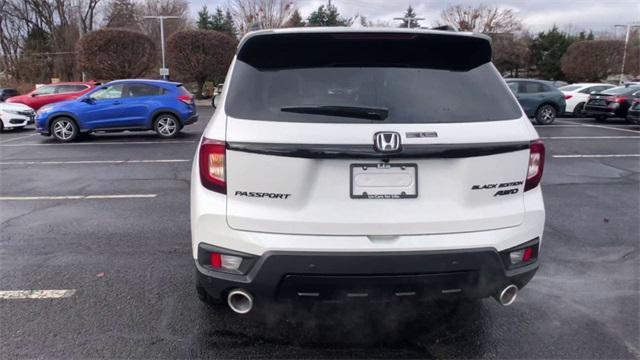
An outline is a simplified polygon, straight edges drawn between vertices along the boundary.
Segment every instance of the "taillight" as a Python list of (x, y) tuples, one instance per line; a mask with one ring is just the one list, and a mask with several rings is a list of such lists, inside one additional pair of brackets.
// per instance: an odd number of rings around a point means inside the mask
[(567, 100), (573, 97), (571, 96), (573, 95), (566, 95), (564, 96), (565, 100)]
[(537, 187), (541, 180), (543, 172), (545, 155), (545, 147), (543, 141), (539, 139), (531, 142), (530, 145), (530, 152), (527, 175), (524, 188), (524, 191), (527, 191)]
[(203, 138), (199, 151), (199, 166), (201, 183), (205, 188), (219, 193), (226, 194), (225, 160), (225, 142)]
[(612, 100), (618, 103), (622, 103), (627, 100), (627, 98), (623, 96), (617, 96)]
[(183, 102), (188, 105), (192, 105), (194, 103), (193, 100), (193, 96), (189, 95), (179, 95), (177, 98), (178, 100)]

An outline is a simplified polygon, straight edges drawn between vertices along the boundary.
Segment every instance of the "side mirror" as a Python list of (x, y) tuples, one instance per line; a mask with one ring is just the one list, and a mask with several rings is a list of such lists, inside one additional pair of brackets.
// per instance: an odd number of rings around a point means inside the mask
[(88, 96), (86, 97), (84, 97), (79, 100), (82, 102), (84, 102), (88, 104), (92, 104), (96, 101), (94, 99)]
[(212, 106), (214, 109), (218, 107), (220, 99), (220, 95), (218, 94), (217, 94), (212, 97)]

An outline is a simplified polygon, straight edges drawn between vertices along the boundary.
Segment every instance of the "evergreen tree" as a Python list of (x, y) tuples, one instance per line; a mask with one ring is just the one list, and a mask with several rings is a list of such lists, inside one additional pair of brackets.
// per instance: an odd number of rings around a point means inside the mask
[(326, 5), (320, 5), (318, 9), (310, 14), (307, 20), (308, 26), (344, 26), (347, 24), (347, 20), (341, 17), (335, 5), (328, 4)]
[(416, 20), (417, 15), (411, 5), (407, 8), (407, 9), (404, 15), (404, 19), (402, 23), (399, 27), (404, 28), (410, 27), (411, 28), (416, 28), (420, 27), (418, 20)]
[(284, 27), (303, 27), (305, 26), (305, 22), (303, 20), (301, 15), (297, 9), (296, 8), (287, 22), (286, 22)]
[(197, 28), (201, 30), (209, 30), (210, 28), (210, 15), (208, 11), (208, 9), (206, 5), (204, 5), (202, 9), (198, 12)]

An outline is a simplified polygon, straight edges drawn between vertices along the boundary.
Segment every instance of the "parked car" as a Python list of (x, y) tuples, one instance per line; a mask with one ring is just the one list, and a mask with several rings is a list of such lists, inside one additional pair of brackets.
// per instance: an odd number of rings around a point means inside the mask
[(630, 107), (627, 114), (627, 121), (631, 123), (640, 124), (640, 98), (635, 98)]
[(13, 104), (4, 102), (0, 104), (0, 133), (6, 129), (15, 128), (22, 128), (34, 122), (35, 112), (28, 106), (21, 104)]
[(16, 89), (10, 88), (0, 88), (0, 102), (4, 102), (5, 101), (9, 98), (14, 96), (18, 96), (20, 94), (19, 93)]
[(7, 102), (12, 103), (20, 103), (28, 106), (37, 111), (42, 106), (63, 101), (75, 99), (92, 90), (99, 84), (92, 82), (61, 82), (42, 86), (24, 95), (15, 96), (8, 99)]
[(544, 161), (545, 146), (492, 64), (490, 38), (485, 35), (434, 30), (403, 29), (329, 28), (281, 29), (249, 33), (241, 41), (217, 109), (205, 130), (193, 164), (191, 183), (191, 216), (192, 254), (197, 272), (196, 291), (203, 302), (225, 301), (235, 313), (248, 313), (256, 303), (305, 299), (309, 301), (379, 300), (444, 298), (449, 299), (494, 297), (508, 306), (536, 272), (545, 216), (540, 182)]
[(219, 99), (218, 99), (222, 93), (224, 85), (225, 84), (217, 84), (215, 88), (212, 97), (211, 104), (213, 108), (216, 108), (217, 104), (215, 103), (217, 103)]
[(557, 115), (565, 112), (566, 105), (564, 95), (561, 91), (541, 80), (525, 79), (505, 79), (509, 87), (516, 97), (527, 116), (534, 118), (538, 124), (545, 125), (552, 124)]
[(615, 87), (615, 85), (600, 83), (577, 83), (569, 85), (558, 88), (564, 93), (566, 104), (565, 112), (570, 114), (575, 117), (582, 117), (584, 106), (588, 100), (591, 93), (598, 93), (611, 88)]
[(93, 90), (77, 99), (59, 103), (47, 105), (38, 110), (36, 119), (37, 131), (46, 136), (52, 136), (60, 141), (67, 142), (72, 141), (81, 133), (87, 133), (97, 131), (120, 131), (129, 130), (133, 131), (154, 130), (161, 137), (165, 138), (174, 137), (186, 125), (196, 122), (198, 118), (194, 98), (180, 83), (154, 80), (119, 80), (110, 82)]
[(588, 101), (585, 106), (584, 111), (585, 116), (593, 117), (598, 121), (603, 121), (611, 117), (620, 117), (625, 118), (633, 100), (640, 97), (640, 85), (629, 85), (616, 87), (597, 93), (591, 94)]

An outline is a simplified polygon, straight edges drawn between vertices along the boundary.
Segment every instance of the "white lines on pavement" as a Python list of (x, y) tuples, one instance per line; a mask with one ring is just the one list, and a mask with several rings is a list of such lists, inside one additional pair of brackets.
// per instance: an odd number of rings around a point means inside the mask
[(557, 136), (541, 137), (541, 139), (550, 139), (554, 140), (559, 139), (573, 140), (575, 139), (579, 140), (586, 139), (640, 139), (640, 135), (636, 136), (630, 136), (632, 135), (628, 136)]
[[(550, 129), (560, 127), (580, 127), (584, 126), (584, 125), (578, 122), (574, 122), (573, 124), (562, 124), (542, 125), (534, 125), (534, 127), (539, 128), (543, 128)], [(628, 124), (616, 124), (613, 126), (622, 128), (625, 127), (638, 127), (638, 125)], [(588, 125), (590, 124), (585, 124)]]
[(88, 160), (66, 161), (20, 161), (4, 162), (0, 162), (0, 165), (73, 165), (77, 164), (81, 165), (86, 164), (128, 164), (151, 163), (175, 163), (190, 162), (190, 159), (159, 159), (155, 160)]
[(575, 122), (567, 121), (561, 121), (564, 123), (579, 125), (585, 127), (589, 127), (606, 129), (613, 130), (628, 132), (639, 134), (640, 134), (640, 131), (636, 130), (624, 129), (616, 127), (602, 125), (588, 124), (583, 124)]
[(0, 144), (0, 147), (10, 147), (33, 146), (79, 146), (102, 145), (137, 145), (160, 144), (177, 144), (194, 143), (198, 141), (192, 140), (177, 140), (173, 141), (169, 140), (163, 141), (125, 141), (115, 142), (111, 141), (97, 142), (67, 143), (32, 143), (10, 144)]
[(552, 155), (553, 158), (615, 158), (640, 157), (640, 154), (586, 154), (582, 155), (580, 154), (573, 154), (571, 155)]
[(58, 196), (0, 196), (0, 201), (26, 201), (49, 200), (92, 200), (115, 199), (138, 199), (153, 198), (157, 197), (157, 194), (117, 194), (115, 195), (80, 195)]
[(16, 290), (0, 291), (0, 299), (8, 300), (21, 299), (52, 299), (67, 298), (72, 296), (77, 291), (74, 289), (69, 289), (67, 290)]
[(35, 135), (37, 135), (37, 133), (32, 133), (32, 134), (24, 136), (12, 138), (5, 140), (0, 141), (0, 144), (2, 144), (13, 141), (27, 138), (31, 137)]

